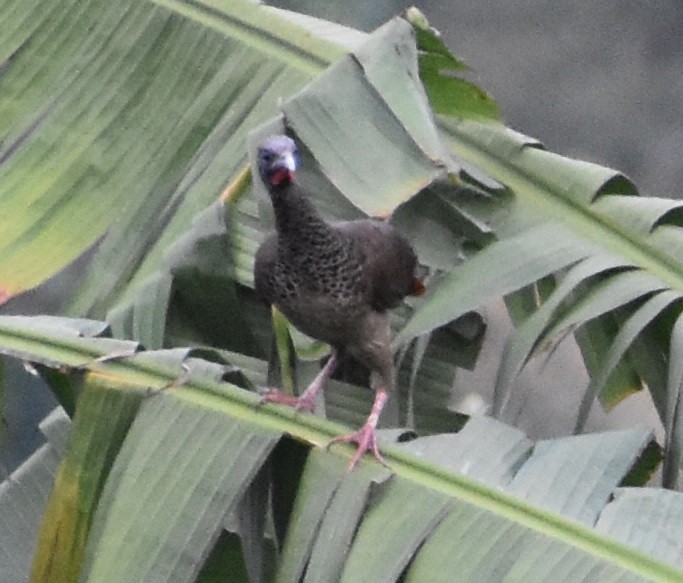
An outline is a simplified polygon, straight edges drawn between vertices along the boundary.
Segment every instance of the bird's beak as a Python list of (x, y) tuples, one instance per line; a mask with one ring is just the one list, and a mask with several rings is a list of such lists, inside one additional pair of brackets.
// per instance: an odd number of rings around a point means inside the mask
[(293, 173), (296, 169), (296, 162), (294, 156), (291, 152), (286, 152), (279, 157), (278, 162), (280, 166)]

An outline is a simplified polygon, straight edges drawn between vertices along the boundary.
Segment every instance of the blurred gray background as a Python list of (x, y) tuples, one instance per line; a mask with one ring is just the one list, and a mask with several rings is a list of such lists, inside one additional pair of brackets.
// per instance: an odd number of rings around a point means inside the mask
[[(491, 93), (498, 103), (509, 126), (541, 140), (551, 151), (600, 163), (618, 169), (632, 178), (645, 196), (682, 197), (683, 174), (683, 2), (679, 0), (619, 0), (547, 2), (527, 0), (469, 2), (425, 0), (417, 3), (454, 53), (474, 68), (469, 78)], [(535, 438), (563, 435), (571, 432), (575, 411), (586, 379), (575, 348), (569, 342), (546, 363), (540, 358), (533, 362), (519, 383), (527, 390), (520, 392), (519, 414), (512, 421)], [(12, 421), (0, 443), (0, 469), (10, 470), (42, 441), (33, 420), (42, 418), (53, 402), (36, 380), (31, 386), (6, 395), (6, 417)], [(318, 16), (370, 31), (414, 3), (398, 0), (281, 0), (268, 3)], [(454, 401), (459, 407), (474, 411), (486, 408), (499, 351), (509, 327), (500, 304), (489, 308), (489, 340), (479, 367), (474, 373), (464, 372), (458, 380)], [(3, 306), (2, 313), (55, 313), (63, 297), (67, 297), (87, 262), (82, 260), (47, 284)], [(642, 424), (657, 428), (658, 422), (646, 395), (629, 399), (608, 416), (594, 406), (588, 430)], [(16, 363), (8, 366), (8, 384), (22, 372)]]

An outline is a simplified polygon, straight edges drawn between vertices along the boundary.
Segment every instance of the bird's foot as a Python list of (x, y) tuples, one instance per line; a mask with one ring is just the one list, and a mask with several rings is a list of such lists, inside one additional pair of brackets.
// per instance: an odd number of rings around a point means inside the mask
[(334, 438), (327, 444), (327, 448), (336, 443), (356, 443), (358, 447), (347, 468), (347, 472), (352, 471), (366, 452), (370, 451), (378, 462), (387, 467), (389, 467), (379, 450), (377, 442), (376, 427), (370, 423), (367, 423), (354, 433)]
[(314, 379), (306, 390), (299, 397), (283, 393), (281, 390), (274, 388), (267, 389), (262, 396), (260, 403), (279, 403), (294, 407), (298, 411), (303, 411), (314, 412), (316, 403), (316, 395), (324, 386), (336, 368), (338, 363), (337, 355), (333, 352), (325, 365)]
[(298, 411), (314, 412), (315, 408), (315, 394), (305, 393), (299, 397), (285, 393), (278, 389), (272, 388), (266, 391), (261, 397), (260, 404), (273, 403), (278, 403), (293, 407)]

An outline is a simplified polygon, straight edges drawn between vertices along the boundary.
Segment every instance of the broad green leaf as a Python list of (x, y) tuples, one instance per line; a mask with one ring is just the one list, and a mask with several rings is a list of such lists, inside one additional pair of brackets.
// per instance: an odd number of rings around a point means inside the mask
[(425, 96), (415, 78), (416, 52), (410, 25), (402, 19), (394, 19), (374, 33), (360, 49), (333, 66), (283, 106), (285, 121), (313, 154), (327, 177), (352, 203), (368, 215), (387, 217), (399, 205), (440, 176), (445, 154)]
[(665, 200), (653, 199), (646, 212), (645, 205), (634, 198), (637, 193), (633, 185), (618, 172), (592, 164), (562, 157), (535, 147), (532, 139), (493, 125), (448, 120), (442, 122), (450, 145), (461, 157), (508, 186), (515, 194), (515, 206), (496, 223), (500, 235), (543, 221), (561, 221), (578, 236), (594, 244), (599, 243), (603, 249), (623, 258), (624, 262), (642, 267), (669, 286), (680, 289), (683, 284), (679, 251), (681, 242), (680, 229), (673, 228), (681, 221), (676, 206)]
[(196, 216), (191, 226), (165, 253), (163, 271), (149, 278), (140, 286), (132, 289), (108, 315), (117, 336), (135, 338), (152, 350), (167, 345), (167, 336), (172, 334), (178, 339), (182, 335), (186, 344), (200, 342), (250, 355), (262, 356), (263, 352), (243, 316), (243, 303), (238, 296), (235, 273), (230, 252), (232, 241), (230, 226), (232, 222), (231, 210), (218, 201)]
[[(574, 302), (566, 313), (552, 319), (553, 311), (572, 290), (573, 286), (584, 281), (587, 274), (599, 272), (593, 265), (598, 264), (603, 271), (614, 269), (619, 266), (613, 258), (603, 258), (596, 256), (573, 269), (563, 283), (549, 299), (521, 328), (521, 334), (515, 335), (508, 353), (504, 355), (501, 367), (510, 367), (501, 371), (497, 380), (497, 389), (500, 395), (504, 395), (504, 389), (509, 387), (534, 348), (538, 345), (542, 348), (565, 331), (582, 325), (586, 322), (603, 315), (631, 302), (660, 291), (663, 286), (661, 282), (640, 270), (611, 273), (605, 273), (601, 281), (595, 283), (584, 296)], [(585, 263), (586, 273), (581, 268)], [(507, 404), (502, 401), (500, 408)]]
[(66, 454), (57, 472), (54, 487), (44, 514), (31, 574), (31, 581), (72, 581), (78, 578), (94, 514), (102, 488), (123, 440), (137, 410), (144, 391), (140, 388), (91, 375), (79, 400), (79, 404), (74, 419)]
[(676, 200), (652, 197), (614, 195), (602, 196), (594, 203), (593, 208), (601, 214), (618, 216), (621, 224), (632, 229), (637, 233), (642, 234), (651, 233), (659, 226), (667, 223), (676, 215), (680, 216), (682, 203)]
[[(192, 156), (220, 114), (222, 103), (233, 94), (220, 85), (225, 73), (225, 59), (234, 54), (217, 33), (150, 3), (125, 2), (114, 5), (96, 0), (77, 4), (53, 0), (27, 18), (20, 8), (5, 13), (16, 21), (3, 25), (8, 31), (17, 25), (22, 33), (10, 36), (2, 49), (13, 56), (0, 82), (4, 143), (3, 186), (11, 195), (3, 196), (3, 216), (15, 208), (35, 209), (3, 231), (5, 272), (14, 274), (6, 284), (10, 293), (35, 284), (76, 257), (116, 222), (129, 222), (140, 231), (137, 237), (119, 240), (126, 251), (143, 247), (161, 223), (168, 222), (168, 200), (145, 196), (151, 189), (167, 190), (183, 176), (179, 170)], [(118, 262), (136, 260), (129, 252), (117, 256)], [(32, 180), (22, 178), (30, 167)], [(50, 54), (49, 62), (40, 56)], [(59, 26), (68, 21), (74, 26)]]
[(50, 445), (44, 445), (33, 454), (12, 474), (0, 486), (0, 506), (2, 510), (0, 522), (0, 562), (3, 580), (10, 582), (26, 581), (36, 548), (36, 534), (43, 516), (54, 477), (60, 458)]
[(641, 332), (653, 319), (674, 302), (680, 300), (681, 294), (673, 291), (665, 291), (655, 295), (643, 304), (623, 325), (618, 333), (604, 358), (602, 366), (595, 376), (591, 378), (589, 385), (582, 400), (577, 417), (575, 432), (581, 431), (587, 419), (588, 414), (600, 387), (604, 386), (615, 368), (635, 339)]
[(359, 528), (347, 562), (341, 576), (340, 581), (351, 582), (365, 579), (375, 581), (396, 581), (407, 566), (418, 548), (427, 539), (438, 523), (446, 515), (450, 499), (442, 493), (415, 489), (409, 481), (395, 475), (380, 492), (378, 498), (371, 506)]
[(652, 555), (679, 566), (683, 564), (683, 556), (680, 545), (675, 542), (679, 537), (683, 524), (680, 507), (677, 502), (679, 494), (670, 491), (654, 488), (624, 488), (616, 491), (614, 499), (602, 511), (596, 525), (596, 530), (609, 535), (618, 540), (631, 544)]
[[(574, 263), (582, 259), (591, 253), (592, 248), (558, 225), (544, 225), (521, 235), (495, 243), (454, 270), (436, 290), (430, 291), (423, 303), (397, 337), (395, 343), (399, 344), (453, 320), (458, 317), (483, 305), (488, 301), (510, 293)], [(544, 249), (532, 257), (528, 256), (527, 249), (540, 239), (545, 241)]]
[(272, 306), (271, 310), (273, 321), (274, 335), (274, 339), (280, 370), (279, 378), (283, 392), (289, 395), (294, 395), (293, 361), (292, 346), (288, 330), (288, 322), (276, 306)]
[(304, 581), (339, 580), (347, 558), (349, 550), (355, 543), (358, 525), (370, 502), (380, 489), (384, 488), (391, 475), (389, 469), (367, 466), (345, 476), (327, 508), (316, 537), (310, 560), (307, 567)]
[(174, 280), (170, 274), (161, 274), (149, 278), (138, 288), (134, 302), (123, 309), (115, 309), (107, 314), (118, 337), (135, 339), (143, 345), (152, 349), (163, 347), (162, 341), (166, 328), (166, 319)]
[[(615, 487), (624, 482), (633, 468), (650, 462), (642, 459), (644, 451), (653, 444), (652, 435), (645, 431), (637, 430), (568, 437), (540, 442), (535, 446), (519, 431), (487, 417), (473, 417), (459, 433), (419, 438), (400, 445), (401, 449), (446, 468), (456, 471), (514, 493), (539, 505), (591, 524)], [(598, 475), (593, 473), (593, 467), (610, 468)]]
[(26, 581), (36, 547), (36, 536), (60, 459), (64, 453), (59, 442), (64, 431), (68, 431), (68, 418), (62, 413), (49, 416), (41, 426), (48, 442), (31, 455), (21, 466), (0, 484), (0, 568), (4, 582)]
[(478, 223), (456, 206), (451, 199), (454, 188), (452, 184), (435, 183), (422, 191), (398, 208), (392, 217), (392, 225), (409, 238), (422, 264), (428, 265), (433, 269), (451, 270), (465, 258), (464, 248), (468, 242), (473, 241), (482, 245), (494, 239), (491, 230), (484, 224)]
[(274, 554), (275, 550), (274, 542), (265, 536), (269, 507), (270, 486), (272, 466), (268, 462), (262, 466), (240, 501), (234, 513), (237, 521), (237, 529), (230, 529), (230, 519), (223, 526), (229, 532), (236, 532), (239, 536), (240, 548), (250, 580), (260, 581), (273, 570)]
[(303, 473), (288, 528), (286, 541), (282, 553), (282, 558), (277, 576), (278, 581), (289, 581), (300, 580), (303, 575), (319, 530), (322, 517), (342, 479), (343, 473), (342, 466), (343, 462), (321, 452), (312, 452)]
[(406, 18), (415, 28), (417, 46), (420, 52), (419, 61), (420, 77), (424, 85), (432, 107), (436, 113), (461, 118), (468, 118), (497, 120), (500, 114), (497, 106), (491, 97), (474, 84), (456, 77), (451, 74), (467, 69), (467, 66), (452, 55), (439, 37), (439, 33), (430, 27), (426, 19), (414, 6), (406, 11)]
[(427, 580), (437, 582), (450, 582), (456, 578), (463, 581), (570, 581), (589, 581), (593, 576), (598, 581), (643, 581), (639, 577), (628, 573), (605, 561), (589, 559), (575, 547), (565, 547), (556, 541), (545, 539), (534, 531), (513, 527), (504, 519), (462, 501), (453, 504), (450, 515), (440, 523), (433, 534), (422, 546), (413, 560), (405, 577), (405, 581), (418, 582)]
[(570, 268), (562, 278), (557, 287), (540, 307), (522, 324), (518, 327), (513, 337), (506, 343), (498, 370), (494, 392), (493, 412), (496, 416), (504, 409), (515, 379), (527, 361), (555, 315), (558, 309), (577, 288), (601, 274), (624, 267), (617, 258), (609, 255), (596, 255), (587, 258)]
[(246, 426), (236, 420), (227, 426), (224, 416), (199, 407), (188, 406), (162, 393), (149, 398), (144, 402), (112, 468), (110, 478), (100, 500), (82, 576), (86, 581), (138, 581), (153, 580), (194, 581), (202, 564), (218, 537), (226, 515), (239, 500), (279, 437), (279, 433)]
[(421, 53), (420, 58), (421, 62), (439, 69), (455, 72), (470, 69), (465, 63), (452, 55), (440, 37), (440, 33), (435, 29), (431, 27), (426, 17), (420, 10), (413, 6), (406, 11), (405, 17), (414, 26), (418, 47)]
[(57, 407), (40, 422), (39, 427), (41, 432), (45, 437), (51, 447), (54, 449), (58, 456), (63, 457), (66, 453), (71, 425), (70, 419), (61, 408)]
[(580, 325), (586, 321), (593, 319), (624, 305), (663, 290), (664, 286), (661, 281), (640, 270), (611, 274), (593, 287), (586, 296), (578, 300), (569, 313), (558, 319), (546, 333), (546, 337), (554, 337), (565, 329)]
[[(658, 323), (655, 319), (649, 326), (644, 329), (631, 346), (628, 356), (643, 383), (647, 386), (660, 419), (664, 422), (666, 415), (668, 397), (667, 393), (668, 379), (668, 355), (666, 350), (662, 350), (662, 342), (665, 338), (667, 347), (670, 341), (668, 337), (672, 324), (663, 323), (669, 330), (664, 334)], [(662, 313), (663, 318), (670, 319), (670, 314)], [(676, 307), (672, 311), (675, 319)]]
[[(220, 8), (171, 2), (126, 2), (111, 6), (98, 0), (77, 4), (53, 0), (42, 16), (52, 22), (80, 18), (81, 26), (60, 28), (67, 41), (55, 36), (49, 26), (32, 26), (31, 39), (3, 75), (0, 92), (4, 104), (16, 94), (17, 110), (6, 118), (18, 134), (36, 118), (41, 121), (2, 168), (17, 177), (31, 160), (40, 159), (46, 178), (36, 175), (13, 190), (11, 199), (17, 207), (25, 206), (26, 197), (43, 201), (45, 229), (30, 235), (36, 242), (22, 247), (32, 258), (10, 291), (32, 285), (65, 264), (109, 230), (73, 311), (82, 313), (94, 305), (101, 314), (140, 265), (144, 255), (151, 262), (188, 225), (190, 218), (216, 198), (228, 180), (245, 161), (244, 139), (248, 130), (273, 114), (277, 97), (290, 94), (343, 53), (334, 45), (314, 35), (303, 35), (300, 28), (247, 1), (233, 2)], [(51, 53), (50, 75), (38, 76), (22, 63), (32, 63), (41, 54)], [(22, 255), (6, 255), (12, 266), (20, 265)], [(31, 79), (30, 95), (19, 89)], [(6, 148), (12, 145), (12, 132), (7, 137)], [(49, 176), (65, 176), (56, 183)], [(13, 182), (2, 180), (8, 189)], [(41, 145), (49, 137), (47, 149)]]
[[(587, 322), (573, 332), (582, 355), (590, 379), (594, 378), (600, 374), (601, 368), (604, 364), (603, 359), (607, 354), (621, 328), (623, 321), (623, 314), (628, 314), (631, 310), (631, 306), (619, 309), (614, 313), (609, 313)], [(632, 362), (629, 353), (617, 363), (615, 368), (601, 388), (599, 395), (600, 403), (607, 412), (625, 398), (644, 388), (644, 381)]]
[(196, 579), (196, 583), (248, 583), (251, 579), (244, 561), (239, 535), (223, 530)]
[(434, 162), (447, 162), (444, 158), (447, 154), (434, 121), (434, 116), (423, 87), (418, 71), (419, 48), (416, 44), (416, 33), (412, 25), (404, 18), (396, 17), (370, 35), (365, 43), (353, 52), (369, 83), (383, 99), (425, 155)]
[[(168, 573), (168, 563), (177, 559), (177, 553), (167, 554), (175, 539), (167, 527), (175, 523), (184, 540), (193, 540), (190, 562), (177, 566), (180, 574), (196, 570), (219, 533), (202, 521), (221, 512), (208, 513), (212, 497), (197, 495), (191, 484), (182, 488), (181, 480), (203, 475), (220, 490), (226, 479), (225, 464), (203, 463), (205, 455), (217, 461), (250, 449), (249, 435), (278, 435), (282, 430), (310, 445), (321, 445), (344, 428), (275, 405), (257, 406), (257, 397), (225, 383), (217, 383), (210, 375), (186, 375), (186, 382), (148, 397), (124, 442), (97, 508), (97, 518), (90, 535), (92, 575), (105, 572), (110, 576), (113, 568), (105, 569), (107, 562), (116, 560), (120, 569), (134, 568), (135, 574), (157, 565), (162, 573)], [(469, 519), (456, 521), (461, 527), (475, 519), (482, 529), (464, 529), (457, 553), (445, 553), (441, 527), (453, 522), (447, 517), (433, 533), (425, 521), (412, 538), (398, 537), (384, 547), (383, 556), (392, 558), (382, 567), (399, 570), (410, 562), (412, 577), (426, 567), (421, 553), (436, 552), (448, 562), (441, 568), (435, 567), (435, 579), (464, 566), (458, 562), (462, 550), (475, 547), (485, 553), (500, 553), (510, 541), (519, 540), (523, 554), (513, 561), (508, 553), (501, 569), (524, 573), (531, 579), (552, 571), (559, 557), (572, 557), (562, 568), (573, 567), (611, 574), (616, 580), (678, 580), (681, 572), (618, 543), (601, 537), (589, 529), (529, 504), (469, 478), (449, 472), (396, 449), (383, 448), (395, 476), (391, 481), (406, 499), (441, 497), (454, 512), (465, 512)], [(163, 387), (178, 377), (178, 366), (187, 352), (180, 351), (152, 353), (116, 360), (92, 360), (86, 366), (100, 383), (109, 382), (116, 386)], [(65, 362), (81, 362), (96, 339), (66, 339), (54, 332), (49, 343), (15, 327), (5, 334), (0, 317), (0, 343), (6, 350), (21, 345), (25, 354), (47, 360), (59, 352)], [(137, 491), (151, 497), (147, 518), (164, 527), (154, 535), (170, 543), (154, 547), (158, 552), (139, 557), (139, 545), (122, 545), (114, 525), (126, 515), (139, 529), (128, 536), (147, 536), (154, 528), (135, 509), (141, 501), (128, 493)], [(366, 529), (372, 541), (385, 520), (384, 515), (397, 519), (396, 504), (383, 504), (393, 496), (390, 488), (380, 490), (359, 528), (359, 534)], [(354, 545), (344, 569), (378, 563), (375, 557), (367, 557), (367, 545)], [(235, 471), (236, 490), (242, 490), (266, 460), (255, 462), (250, 455), (249, 469)], [(157, 498), (178, 496), (179, 491), (185, 494), (181, 499), (199, 512), (176, 512), (176, 505), (165, 504)], [(620, 458), (616, 474), (623, 470), (626, 444), (604, 449)], [(352, 454), (349, 446), (333, 446), (329, 459), (347, 458)], [(179, 458), (197, 470), (176, 473), (164, 456), (170, 456), (177, 466)], [(490, 560), (466, 564), (478, 575), (494, 567)], [(91, 433), (86, 426), (72, 434), (72, 443), (78, 443)], [(113, 390), (110, 397), (123, 403), (133, 393)], [(150, 483), (137, 479), (143, 467), (156, 476)], [(186, 539), (201, 523), (207, 526), (197, 538)], [(607, 463), (599, 473), (617, 479)], [(511, 533), (502, 540), (489, 536), (492, 531)], [(235, 449), (218, 447), (226, 439), (234, 440)], [(558, 458), (558, 472), (576, 472), (569, 466), (563, 467)], [(380, 467), (365, 459), (360, 467)], [(410, 545), (419, 552), (411, 563)], [(577, 450), (567, 444), (564, 449), (571, 453)], [(224, 497), (226, 513), (231, 502)], [(159, 479), (167, 486), (160, 492)], [(53, 564), (67, 559), (62, 554)], [(86, 412), (80, 407), (76, 418)], [(199, 440), (193, 447), (192, 436)], [(353, 487), (347, 495), (356, 495)], [(417, 550), (421, 538), (425, 543)]]
[(683, 409), (681, 405), (683, 378), (683, 361), (681, 357), (683, 353), (683, 317), (679, 316), (672, 331), (669, 361), (669, 366), (666, 395), (667, 395), (665, 424), (666, 434), (666, 455), (663, 480), (666, 485), (672, 487), (677, 487), (679, 483), (681, 467), (683, 463)]
[[(493, 216), (492, 223), (498, 236), (503, 242), (531, 228), (558, 222), (582, 243), (601, 249), (588, 254), (609, 253), (624, 265), (638, 267), (654, 280), (652, 289), (670, 290), (679, 294), (683, 289), (683, 265), (680, 260), (683, 243), (680, 204), (664, 199), (641, 199), (632, 184), (618, 172), (544, 151), (538, 142), (501, 126), (441, 118), (441, 126), (450, 147), (467, 164), (472, 164), (509, 188), (514, 202), (504, 203), (505, 211)], [(628, 352), (629, 362), (619, 362), (618, 374), (603, 378), (610, 386), (593, 386), (590, 392), (608, 391), (610, 395), (626, 396), (639, 384), (632, 374), (635, 370), (648, 387), (663, 419), (666, 399), (666, 361), (657, 356), (668, 352), (667, 332), (652, 335), (648, 331), (664, 317), (660, 315), (634, 339)], [(619, 330), (609, 330), (610, 319), (599, 318), (588, 324), (593, 334), (577, 334), (590, 373), (597, 374), (607, 348)], [(525, 253), (534, 256), (543, 256), (549, 240), (546, 236), (530, 240)], [(478, 266), (483, 273), (497, 270), (499, 257), (493, 253)], [(594, 306), (589, 299), (581, 308), (597, 315), (601, 309), (596, 295)], [(619, 318), (626, 318), (639, 306), (634, 301), (619, 311)], [(510, 377), (523, 358), (515, 364), (509, 358), (502, 378)], [(572, 302), (560, 307), (568, 319), (572, 319)], [(556, 327), (548, 330), (548, 341), (560, 329)], [(479, 288), (483, 293), (489, 286), (487, 282)], [(602, 338), (595, 344), (593, 338)]]
[(471, 368), (481, 346), (483, 334), (476, 338), (462, 336), (454, 325), (440, 328), (431, 333), (417, 370), (413, 362), (406, 360), (398, 369), (399, 391), (398, 403), (400, 411), (400, 426), (410, 426), (422, 434), (457, 431), (461, 427), (465, 416), (451, 410), (452, 390), (455, 382), (458, 368)]
[[(649, 431), (634, 429), (622, 431), (569, 437), (539, 442), (530, 457), (524, 464), (508, 486), (510, 491), (541, 507), (550, 509), (590, 525), (594, 523), (616, 487), (620, 484), (653, 437)], [(595, 473), (594, 467), (604, 468), (603, 472)]]
[(497, 487), (506, 487), (532, 452), (532, 443), (522, 432), (488, 417), (478, 416), (470, 419), (458, 433), (420, 438), (400, 445), (400, 448), (416, 456), (453, 471), (458, 472)]
[(408, 385), (408, 390), (406, 412), (406, 418), (405, 425), (408, 427), (415, 427), (415, 393), (417, 377), (419, 371), (424, 361), (429, 342), (431, 338), (431, 334), (426, 334), (416, 338), (411, 356), (410, 367), (410, 377)]
[[(505, 231), (519, 229), (525, 225), (536, 224), (541, 218), (545, 221), (561, 220), (577, 234), (593, 242), (599, 242), (604, 248), (632, 263), (648, 269), (652, 274), (677, 287), (680, 285), (680, 262), (676, 258), (679, 237), (669, 225), (676, 224), (677, 216), (670, 202), (654, 199), (645, 213), (642, 202), (636, 202), (633, 197), (636, 192), (632, 184), (617, 172), (588, 163), (562, 157), (528, 145), (534, 145), (533, 140), (502, 127), (475, 123), (444, 120), (443, 125), (451, 147), (463, 158), (508, 186), (516, 195), (516, 205), (512, 212), (496, 223)], [(670, 243), (668, 249), (662, 246), (664, 239)]]
[[(32, 317), (28, 316), (2, 316), (1, 324), (4, 337), (13, 339), (12, 344), (3, 346), (2, 353), (11, 357), (27, 360), (55, 368), (57, 364), (64, 363), (61, 347), (80, 347), (83, 352), (77, 360), (66, 362), (70, 366), (77, 367), (81, 365), (89, 364), (92, 359), (108, 353), (118, 353), (132, 354), (137, 347), (137, 343), (104, 337), (89, 338), (87, 342), (83, 342), (84, 338), (108, 333), (109, 327), (106, 323), (49, 316)], [(61, 339), (53, 354), (53, 358), (48, 357), (37, 358), (30, 352), (25, 352), (24, 346), (32, 346), (34, 342), (49, 344), (55, 334)]]

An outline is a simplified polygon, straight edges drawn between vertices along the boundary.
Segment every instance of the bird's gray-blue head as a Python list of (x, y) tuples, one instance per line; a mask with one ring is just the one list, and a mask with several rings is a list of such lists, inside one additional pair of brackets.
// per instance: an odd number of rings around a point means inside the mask
[(297, 148), (295, 142), (290, 138), (284, 135), (275, 135), (266, 139), (258, 148), (258, 167), (260, 175), (265, 184), (270, 188), (283, 186), (294, 182), (295, 178), (295, 174), (298, 167), (298, 161)]

